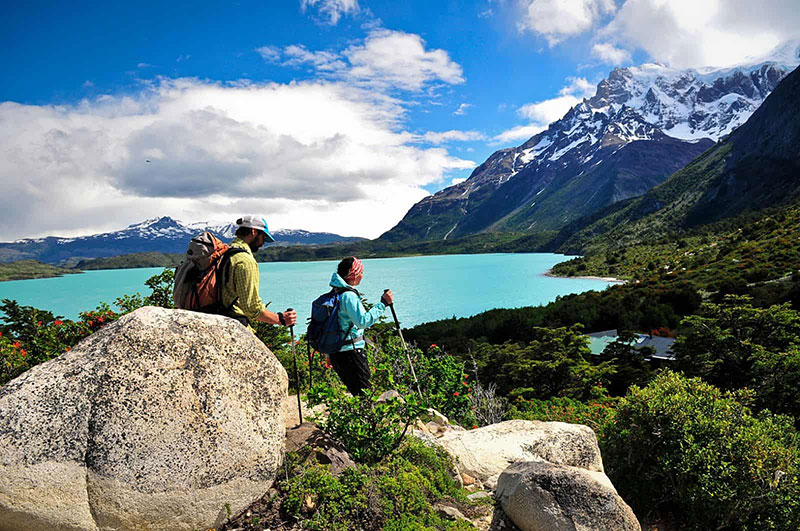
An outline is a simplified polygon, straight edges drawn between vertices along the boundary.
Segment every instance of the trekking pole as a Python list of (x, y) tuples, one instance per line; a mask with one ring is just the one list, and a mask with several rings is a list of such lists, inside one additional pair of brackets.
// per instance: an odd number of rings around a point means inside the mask
[[(393, 304), (389, 304), (393, 317), (401, 342), (403, 348), (407, 358), (410, 368), (413, 377), (417, 386), (418, 392), (421, 398), (423, 398), (418, 380), (416, 376), (413, 364), (409, 354), (407, 346), (405, 342), (399, 322)], [(384, 292), (385, 293), (389, 291), (389, 289), (385, 289)]]
[[(298, 409), (300, 424), (304, 423), (303, 422), (301, 403), (300, 392), (300, 381), (295, 349), (294, 325), (289, 327), (290, 331), (291, 341), (291, 350), (293, 355), (295, 376), (297, 384), (297, 395)], [(293, 311), (292, 307), (285, 310), (288, 312)]]
[(309, 388), (310, 390), (313, 386), (312, 363), (312, 352), (310, 344), (308, 342), (308, 338), (306, 338), (307, 350), (308, 357), (309, 377)]

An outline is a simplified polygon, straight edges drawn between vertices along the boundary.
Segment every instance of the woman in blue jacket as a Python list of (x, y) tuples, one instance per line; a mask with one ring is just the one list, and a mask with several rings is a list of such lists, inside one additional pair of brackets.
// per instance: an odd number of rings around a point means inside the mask
[(363, 395), (363, 389), (370, 387), (370, 370), (365, 351), (364, 330), (376, 322), (394, 299), (390, 290), (383, 294), (380, 302), (376, 303), (369, 311), (365, 310), (355, 286), (358, 286), (363, 278), (364, 270), (363, 264), (357, 257), (347, 257), (340, 262), (330, 281), (330, 286), (341, 291), (338, 316), (340, 330), (346, 334), (344, 345), (340, 351), (330, 355), (331, 364), (350, 393), (354, 396)]

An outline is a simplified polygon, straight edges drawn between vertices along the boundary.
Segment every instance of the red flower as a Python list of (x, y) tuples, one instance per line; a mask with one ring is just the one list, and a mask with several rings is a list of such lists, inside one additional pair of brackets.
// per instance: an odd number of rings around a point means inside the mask
[(20, 353), (24, 358), (27, 354), (26, 350), (22, 349), (20, 352)]
[(63, 324), (64, 323), (60, 320), (56, 320), (52, 323), (56, 326), (59, 326)]
[(20, 342), (16, 341), (18, 342), (14, 342), (12, 346), (15, 348), (20, 348), (21, 345)]
[(42, 325), (42, 321), (38, 321), (37, 324), (38, 327), (41, 327)]
[(71, 347), (67, 347), (65, 351), (65, 352), (69, 352), (71, 349)]
[(468, 379), (469, 375), (468, 374), (464, 374), (463, 376), (464, 380)]
[(93, 324), (93, 321), (91, 320), (89, 322), (88, 320), (88, 325), (90, 328)]
[(457, 397), (460, 396), (459, 392), (457, 391), (456, 390), (453, 394), (453, 396)]
[(104, 321), (104, 318), (101, 316), (97, 318), (97, 321), (101, 323), (105, 322)]
[(1, 333), (3, 332), (0, 332), (0, 336), (1, 338), (3, 334)]
[(439, 347), (435, 344), (431, 344), (429, 348), (437, 348)]
[(462, 385), (467, 386), (468, 386), (468, 383), (466, 381), (462, 381)]
[(473, 425), (472, 428), (473, 429), (477, 429), (478, 427), (477, 425)]

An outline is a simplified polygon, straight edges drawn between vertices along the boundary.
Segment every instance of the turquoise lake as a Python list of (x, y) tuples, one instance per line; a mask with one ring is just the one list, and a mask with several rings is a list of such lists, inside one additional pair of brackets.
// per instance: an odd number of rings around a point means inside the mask
[[(365, 276), (359, 289), (372, 303), (378, 300), (384, 288), (391, 288), (395, 296), (395, 309), (404, 327), (449, 317), (467, 317), (492, 308), (509, 308), (545, 304), (559, 296), (591, 290), (601, 290), (612, 284), (603, 280), (554, 278), (544, 275), (552, 266), (566, 259), (563, 255), (545, 253), (516, 254), (448, 255), (364, 260)], [(55, 314), (69, 318), (76, 318), (79, 312), (93, 309), (101, 302), (113, 303), (122, 294), (150, 293), (143, 282), (164, 269), (160, 268), (92, 271), (56, 278), (0, 282), (0, 299), (15, 299), (21, 304), (51, 311)], [(328, 283), (337, 263), (333, 261), (318, 262), (259, 263), (261, 275), (260, 293), (265, 303), (270, 301), (269, 310), (280, 311), (293, 306), (298, 312), (298, 322), (303, 330), (313, 300), (328, 289)]]

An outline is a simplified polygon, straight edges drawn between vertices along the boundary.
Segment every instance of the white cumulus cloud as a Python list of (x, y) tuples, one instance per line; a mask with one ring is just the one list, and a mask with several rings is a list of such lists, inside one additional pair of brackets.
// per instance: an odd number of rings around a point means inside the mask
[(382, 29), (370, 32), (363, 45), (352, 46), (343, 52), (352, 66), (347, 74), (350, 78), (374, 84), (387, 83), (409, 90), (421, 90), (424, 84), (433, 81), (442, 81), (449, 84), (464, 84), (463, 70), (459, 64), (451, 60), (447, 51), (440, 49), (427, 50), (424, 41), (419, 35)]
[(425, 141), (434, 144), (440, 144), (453, 141), (474, 141), (485, 140), (485, 135), (478, 131), (449, 130), (444, 132), (427, 132), (421, 137)]
[(531, 124), (529, 125), (523, 125), (514, 127), (499, 134), (492, 138), (492, 144), (505, 144), (522, 140), (526, 140), (535, 135), (545, 130), (546, 126)]
[(598, 43), (593, 46), (591, 52), (592, 56), (596, 57), (605, 63), (617, 66), (626, 63), (631, 62), (632, 58), (629, 51), (619, 48), (610, 43)]
[(421, 148), (417, 136), (402, 131), (403, 106), (395, 100), (336, 82), (254, 83), (222, 84), (189, 79), (161, 79), (134, 95), (106, 96), (72, 105), (23, 105), (11, 102), (0, 103), (0, 179), (4, 192), (0, 198), (0, 240), (51, 234), (67, 236), (116, 229), (149, 217), (168, 215), (187, 221), (236, 217), (243, 212), (261, 212), (276, 226), (373, 237), (392, 227), (416, 201), (428, 194), (421, 186), (444, 179), (449, 171), (473, 168), (474, 162), (454, 157), (441, 147)]
[(256, 52), (260, 54), (265, 61), (272, 62), (278, 62), (281, 56), (281, 52), (280, 48), (273, 46), (264, 46), (256, 49)]
[(800, 7), (796, 0), (764, 0), (757, 2), (744, 0), (627, 0), (609, 24), (599, 32), (599, 37), (627, 48), (644, 50), (653, 60), (680, 68), (712, 66), (731, 66), (750, 59), (764, 56), (782, 42), (800, 38)]
[(380, 28), (370, 31), (362, 43), (354, 44), (339, 52), (331, 51), (312, 51), (301, 45), (291, 45), (280, 49), (269, 45), (255, 49), (265, 60), (288, 66), (309, 65), (318, 75), (331, 79), (343, 80), (358, 86), (379, 90), (398, 89), (417, 92), (436, 83), (461, 84), (465, 81), (461, 66), (451, 59), (447, 51), (440, 49), (427, 49), (424, 41), (419, 35)]
[(615, 11), (615, 5), (613, 0), (523, 0), (524, 15), (518, 26), (521, 31), (531, 31), (546, 38), (551, 47), (565, 39), (589, 30), (605, 16)]
[(301, 10), (304, 12), (310, 8), (316, 8), (320, 16), (320, 20), (331, 25), (336, 25), (343, 15), (352, 15), (358, 13), (360, 8), (357, 0), (301, 0)]
[(452, 113), (455, 115), (465, 115), (467, 110), (473, 106), (472, 104), (465, 103), (461, 103), (457, 109)]
[(590, 97), (595, 94), (596, 87), (584, 78), (568, 78), (568, 84), (560, 90), (558, 97), (524, 105), (520, 107), (517, 111), (519, 115), (535, 122), (540, 125), (547, 125), (561, 118), (570, 108), (579, 103), (586, 97)]
[(532, 136), (546, 129), (549, 124), (562, 118), (569, 109), (581, 102), (585, 98), (593, 96), (597, 88), (583, 77), (571, 77), (567, 79), (567, 83), (559, 92), (559, 96), (549, 99), (523, 105), (516, 110), (518, 115), (529, 120), (529, 124), (514, 127), (492, 138), (493, 143), (499, 144), (521, 140), (526, 140)]

